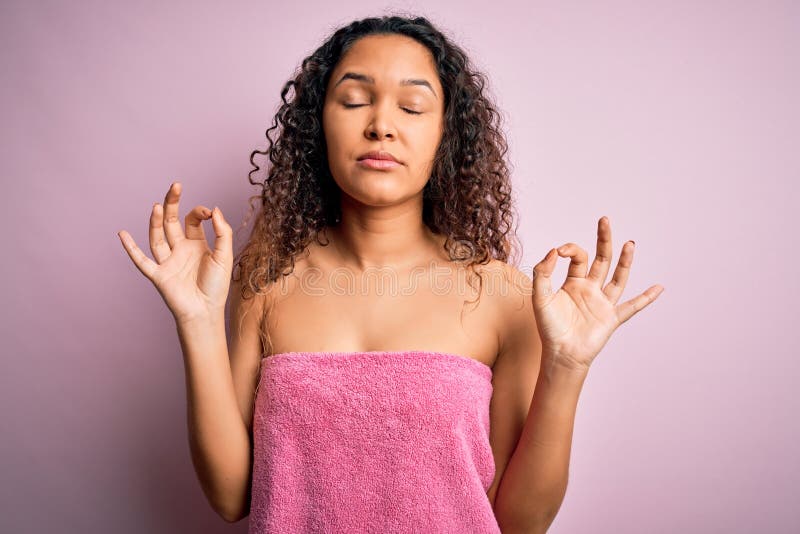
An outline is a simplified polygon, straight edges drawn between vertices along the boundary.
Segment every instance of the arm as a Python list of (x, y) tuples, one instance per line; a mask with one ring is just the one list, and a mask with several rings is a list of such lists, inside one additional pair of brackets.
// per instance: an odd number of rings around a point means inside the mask
[(177, 328), (184, 356), (187, 400), (189, 443), (193, 464), (202, 488), (212, 508), (227, 521), (235, 520), (247, 489), (250, 467), (250, 440), (236, 400), (228, 356), (224, 315), (186, 324), (178, 323)]
[[(530, 300), (535, 320), (527, 329), (535, 327), (543, 350), (534, 395), (522, 432), (499, 486), (495, 503), (498, 522), (507, 527), (503, 532), (545, 532), (558, 511), (566, 491), (574, 417), (580, 391), (592, 362), (615, 330), (639, 311), (654, 301), (663, 290), (663, 286), (655, 285), (633, 299), (617, 304), (626, 284), (633, 256), (633, 241), (625, 244), (611, 281), (604, 286), (612, 255), (610, 222), (603, 216), (598, 222), (597, 254), (588, 272), (588, 253), (572, 242), (551, 250), (534, 268), (535, 273)], [(561, 288), (554, 292), (550, 280), (558, 256), (569, 257), (570, 263), (566, 279)], [(535, 358), (534, 352), (517, 342), (508, 353), (511, 361), (529, 361)], [(525, 327), (515, 327), (515, 332), (526, 331)]]
[(565, 494), (574, 415), (582, 380), (578, 373), (565, 374), (549, 365), (551, 355), (544, 353), (531, 298), (531, 279), (513, 266), (505, 266), (511, 282), (499, 304), (499, 353), (492, 372), (494, 389), (491, 414), (491, 438), (496, 468), (495, 480), (487, 493), (503, 532), (544, 532), (555, 517)]
[[(498, 521), (504, 533), (517, 532), (533, 533), (546, 532), (558, 512), (566, 492), (574, 421), (578, 398), (587, 373), (555, 366), (550, 374), (543, 370), (539, 374), (529, 413), (516, 448), (512, 455), (499, 486), (495, 505)], [(548, 361), (545, 354), (542, 361)]]
[[(150, 218), (149, 239), (154, 261), (147, 257), (124, 229), (117, 234), (131, 259), (139, 270), (157, 289), (175, 318), (184, 360), (187, 398), (188, 431), (192, 460), (203, 490), (213, 509), (227, 520), (233, 520), (239, 516), (247, 500), (251, 448), (244, 409), (240, 412), (238, 404), (246, 407), (246, 402), (237, 402), (237, 393), (240, 399), (249, 395), (244, 377), (253, 360), (259, 361), (260, 351), (234, 347), (229, 361), (224, 316), (225, 305), (228, 301), (233, 261), (232, 230), (219, 209), (210, 210), (202, 205), (195, 206), (185, 217), (185, 229), (180, 225), (178, 204), (182, 188), (180, 182), (172, 182), (166, 196), (163, 208), (155, 202)], [(213, 251), (209, 248), (203, 231), (202, 222), (211, 218), (215, 236)], [(257, 337), (251, 321), (247, 321), (248, 341)], [(234, 313), (231, 321), (239, 325), (239, 313)], [(252, 343), (239, 343), (237, 347), (252, 347)]]
[(235, 522), (247, 516), (249, 507), (252, 460), (252, 442), (247, 417), (251, 415), (251, 403), (255, 385), (255, 376), (260, 356), (260, 341), (258, 337), (259, 311), (253, 304), (256, 299), (250, 299), (242, 306), (238, 284), (233, 282), (231, 298), (231, 349), (229, 355), (223, 315), (187, 323), (178, 323), (178, 331), (185, 360), (189, 440), (193, 464), (203, 490), (213, 509), (228, 522)]

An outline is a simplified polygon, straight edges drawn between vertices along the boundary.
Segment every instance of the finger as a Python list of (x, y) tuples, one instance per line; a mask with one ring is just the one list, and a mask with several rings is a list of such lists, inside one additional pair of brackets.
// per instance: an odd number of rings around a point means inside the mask
[(664, 288), (659, 285), (654, 285), (649, 288), (643, 293), (634, 298), (627, 301), (617, 306), (616, 311), (619, 324), (626, 322), (631, 317), (646, 307), (651, 303), (655, 301), (658, 296), (662, 293)]
[(158, 264), (162, 264), (171, 255), (171, 250), (165, 238), (163, 223), (164, 218), (163, 209), (160, 203), (155, 203), (150, 217), (149, 230), (149, 237), (151, 253)]
[(604, 283), (607, 276), (612, 258), (612, 240), (610, 223), (607, 217), (603, 216), (598, 223), (598, 232), (596, 256), (586, 278), (595, 281), (600, 287)]
[(634, 241), (628, 241), (623, 246), (621, 255), (611, 281), (606, 286), (603, 290), (604, 293), (614, 305), (616, 304), (623, 292), (628, 279), (629, 274), (633, 259), (634, 245)]
[(180, 224), (178, 215), (179, 199), (182, 188), (180, 182), (174, 182), (170, 187), (165, 197), (164, 204), (164, 229), (168, 244), (172, 249), (180, 241), (186, 238)]
[(152, 281), (158, 267), (156, 263), (147, 257), (136, 244), (132, 237), (124, 230), (117, 233), (122, 242), (123, 246), (134, 263), (137, 267), (146, 277)]
[(536, 306), (540, 307), (545, 305), (551, 300), (553, 293), (551, 282), (551, 276), (557, 262), (557, 254), (555, 254), (555, 249), (551, 249), (543, 259), (533, 267), (533, 301)]
[(566, 257), (570, 257), (571, 259), (567, 275), (567, 277), (585, 278), (588, 261), (588, 254), (585, 250), (573, 243), (568, 243), (557, 249), (560, 256)]
[(202, 223), (202, 222), (211, 216), (211, 211), (207, 208), (201, 205), (191, 210), (185, 217), (185, 228), (187, 239), (199, 239), (206, 240)]
[(233, 258), (233, 249), (232, 236), (233, 232), (231, 227), (224, 218), (220, 209), (216, 206), (212, 212), (212, 224), (215, 234), (215, 240), (213, 254), (214, 259), (228, 268), (232, 268)]

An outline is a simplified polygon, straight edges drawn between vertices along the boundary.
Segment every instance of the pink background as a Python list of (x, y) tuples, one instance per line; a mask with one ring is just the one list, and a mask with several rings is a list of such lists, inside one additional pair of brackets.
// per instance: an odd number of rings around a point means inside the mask
[[(3, 210), (3, 334), (0, 528), (1, 532), (246, 532), (246, 521), (230, 526), (212, 512), (196, 480), (188, 451), (183, 363), (172, 318), (156, 291), (131, 263), (115, 232), (126, 228), (147, 251), (147, 224), (152, 202), (161, 201), (172, 179), (185, 184), (181, 218), (194, 204), (219, 205), (232, 223), (240, 223), (252, 188), (247, 181), (249, 151), (266, 146), (264, 134), (278, 105), (280, 88), (306, 56), (338, 25), (394, 7), (427, 16), (460, 43), (490, 76), (492, 92), (505, 115), (519, 208), (526, 273), (551, 248), (573, 240), (593, 254), (597, 218), (610, 216), (616, 257), (624, 240), (636, 239), (637, 252), (624, 300), (659, 282), (666, 288), (659, 300), (620, 328), (594, 363), (578, 405), (568, 492), (550, 533), (798, 532), (798, 436), (798, 241), (790, 210), (798, 207), (800, 95), (800, 9), (795, 2), (628, 1), (359, 3), (344, 1), (310, 7), (308, 3), (116, 2), (3, 2), (0, 12)], [(567, 261), (560, 260), (556, 280), (563, 280)]]

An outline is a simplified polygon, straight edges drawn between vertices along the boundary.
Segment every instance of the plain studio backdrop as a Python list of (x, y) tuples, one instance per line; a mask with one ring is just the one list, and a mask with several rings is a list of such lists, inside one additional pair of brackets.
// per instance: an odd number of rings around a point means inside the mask
[[(397, 3), (309, 2), (3, 2), (0, 8), (0, 53), (2, 108), (2, 370), (0, 374), (0, 532), (245, 533), (247, 521), (227, 525), (207, 504), (193, 470), (188, 449), (183, 362), (172, 317), (155, 289), (135, 268), (115, 233), (127, 229), (148, 254), (147, 225), (152, 202), (162, 201), (171, 180), (184, 183), (180, 219), (194, 204), (219, 205), (235, 229), (247, 210), (247, 197), (257, 192), (247, 181), (250, 151), (267, 146), (264, 134), (278, 106), (280, 89), (300, 63), (336, 27), (361, 17), (394, 13), (425, 15), (463, 46), (490, 80), (489, 91), (505, 116), (526, 273), (551, 248), (573, 240), (594, 255), (597, 219), (610, 216), (615, 263), (624, 240), (636, 240), (634, 265), (623, 300), (658, 282), (666, 289), (656, 302), (622, 326), (595, 360), (578, 404), (567, 495), (550, 533), (787, 533), (800, 531), (796, 491), (798, 484), (798, 245), (792, 212), (799, 206), (800, 134), (800, 4), (788, 1), (645, 1), (475, 2), (455, 1)], [(568, 261), (560, 258), (554, 281), (562, 285)]]

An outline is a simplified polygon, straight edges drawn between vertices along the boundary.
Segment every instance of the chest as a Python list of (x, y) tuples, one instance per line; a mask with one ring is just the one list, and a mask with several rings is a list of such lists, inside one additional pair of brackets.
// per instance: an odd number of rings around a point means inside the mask
[(297, 276), (290, 276), (272, 302), (268, 315), (267, 327), (273, 354), (298, 351), (318, 352), (416, 350), (426, 350), (453, 353), (476, 359), (490, 366), (494, 364), (498, 348), (497, 331), (497, 313), (491, 297), (484, 292), (477, 301), (478, 291), (456, 275), (445, 275), (434, 280), (429, 277), (399, 276), (381, 281), (377, 278), (321, 276), (312, 283), (301, 273)]

